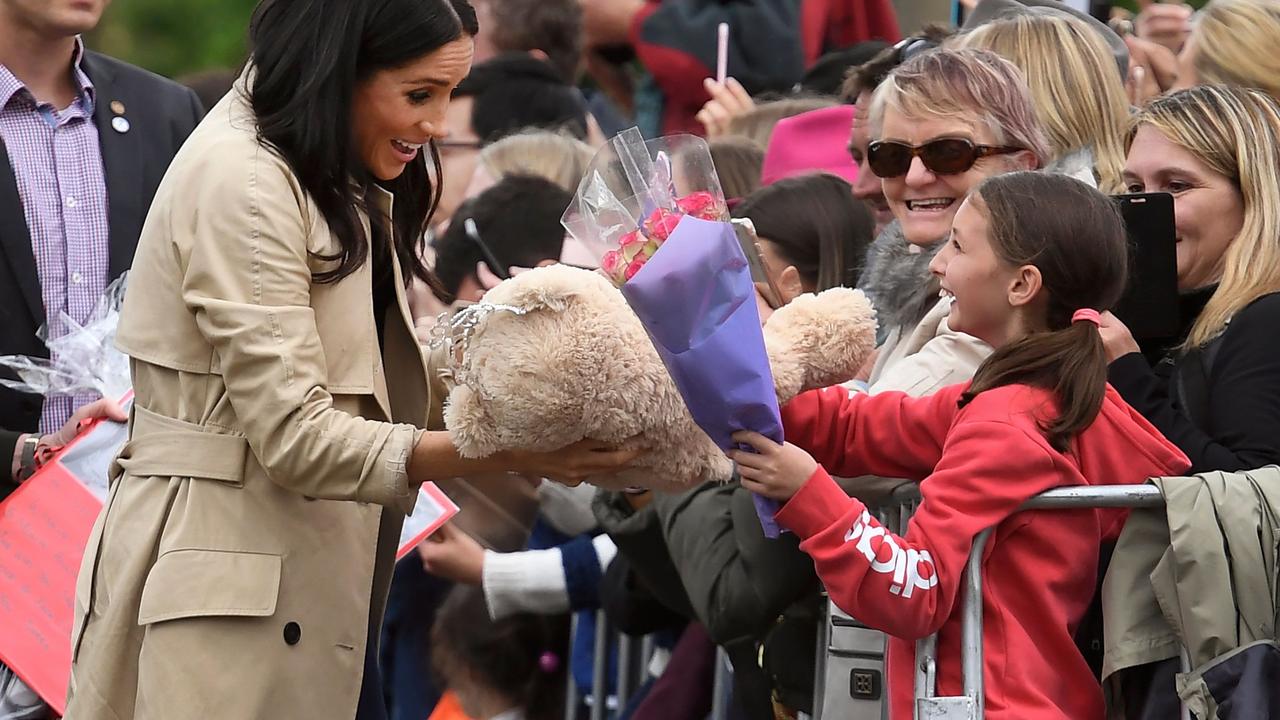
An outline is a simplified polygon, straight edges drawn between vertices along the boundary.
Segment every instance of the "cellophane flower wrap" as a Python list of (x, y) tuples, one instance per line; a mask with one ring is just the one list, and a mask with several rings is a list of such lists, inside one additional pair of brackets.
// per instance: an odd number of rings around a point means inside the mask
[[(602, 271), (619, 287), (646, 330), (697, 425), (723, 450), (733, 449), (732, 433), (751, 429), (779, 442), (784, 441), (776, 393), (764, 342), (750, 267), (729, 220), (728, 209), (705, 141), (692, 135), (674, 135), (646, 142), (634, 127), (613, 138), (595, 157), (562, 221), (571, 235), (600, 254)], [(766, 535), (776, 537), (779, 530), (773, 518), (779, 506), (773, 501), (756, 496), (756, 507)]]

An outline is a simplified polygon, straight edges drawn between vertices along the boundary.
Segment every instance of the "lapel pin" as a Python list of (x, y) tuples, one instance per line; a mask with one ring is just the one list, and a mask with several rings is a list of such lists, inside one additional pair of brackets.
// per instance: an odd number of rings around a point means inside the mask
[(112, 128), (118, 133), (123, 134), (129, 132), (131, 125), (127, 118), (121, 116), (117, 116), (112, 119), (111, 124)]
[(110, 101), (110, 108), (114, 114), (119, 115), (123, 115), (125, 112), (125, 105), (121, 101), (117, 100)]

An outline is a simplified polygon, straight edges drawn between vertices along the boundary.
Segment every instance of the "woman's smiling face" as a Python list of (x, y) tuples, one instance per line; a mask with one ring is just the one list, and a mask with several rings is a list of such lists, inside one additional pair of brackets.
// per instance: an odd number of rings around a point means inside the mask
[[(953, 175), (936, 174), (926, 168), (919, 157), (913, 158), (908, 172), (902, 176), (882, 179), (884, 195), (895, 218), (899, 220), (905, 240), (916, 245), (930, 245), (947, 236), (959, 207), (971, 189), (987, 177), (1015, 170), (1033, 168), (1024, 164), (1024, 156), (1030, 157), (1030, 153), (980, 158), (968, 171)], [(965, 138), (977, 145), (1000, 145), (994, 134), (984, 123), (969, 121), (963, 118), (909, 117), (890, 104), (884, 110), (879, 140), (900, 142), (912, 146), (921, 146), (939, 138)]]
[(1181, 291), (1188, 291), (1212, 285), (1221, 279), (1227, 249), (1239, 233), (1244, 221), (1243, 197), (1232, 179), (1218, 173), (1186, 149), (1174, 143), (1152, 125), (1142, 125), (1136, 133), (1127, 157), (1123, 176), (1129, 193), (1168, 192), (1174, 201), (1178, 287)]

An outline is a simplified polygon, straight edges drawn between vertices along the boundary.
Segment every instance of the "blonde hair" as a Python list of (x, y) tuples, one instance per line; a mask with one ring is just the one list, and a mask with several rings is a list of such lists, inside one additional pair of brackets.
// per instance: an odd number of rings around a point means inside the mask
[(567, 134), (541, 130), (532, 130), (511, 135), (483, 148), (479, 157), (480, 163), (495, 181), (511, 174), (531, 175), (544, 178), (571, 192), (575, 192), (595, 153), (589, 145)]
[(1232, 180), (1241, 193), (1244, 223), (1222, 258), (1223, 274), (1218, 287), (1193, 325), (1184, 348), (1201, 347), (1221, 333), (1234, 315), (1258, 298), (1280, 290), (1280, 180), (1280, 161), (1276, 150), (1280, 145), (1280, 106), (1269, 95), (1257, 90), (1223, 86), (1199, 86), (1157, 99), (1137, 114), (1126, 144), (1131, 144), (1138, 129), (1149, 125), (1216, 172)]
[(1280, 4), (1272, 0), (1213, 0), (1200, 12), (1192, 30), (1191, 41), (1194, 45), (1193, 65), (1201, 83), (1231, 85), (1260, 89), (1280, 101), (1280, 56), (1277, 52), (1277, 40), (1280, 36)]
[(986, 125), (995, 137), (995, 143), (1023, 148), (1035, 155), (1038, 167), (1042, 167), (1054, 157), (1039, 121), (1035, 114), (1027, 84), (1020, 70), (1007, 60), (986, 50), (946, 48), (921, 53), (894, 69), (874, 92), (869, 116), (873, 137), (881, 135), (885, 111), (889, 106), (911, 118), (950, 118), (958, 116)]
[[(990, 50), (1010, 61), (1025, 73), (1035, 110), (1054, 154), (1061, 157), (1082, 149), (1091, 150), (1100, 191), (1107, 193), (1123, 192), (1124, 140), (1130, 116), (1128, 99), (1111, 51), (1097, 31), (1083, 21), (1061, 12), (1023, 13), (991, 22), (957, 38), (957, 47)], [(1083, 90), (1089, 93), (1087, 99), (1081, 95)]]
[(815, 110), (834, 106), (838, 104), (834, 99), (820, 97), (799, 97), (782, 99), (761, 103), (745, 113), (731, 118), (728, 127), (728, 134), (746, 137), (762, 147), (767, 148), (774, 127), (783, 119)]
[(708, 148), (712, 162), (726, 199), (740, 199), (744, 198), (760, 187), (761, 175), (765, 152), (758, 144), (744, 137), (730, 135), (709, 141)]

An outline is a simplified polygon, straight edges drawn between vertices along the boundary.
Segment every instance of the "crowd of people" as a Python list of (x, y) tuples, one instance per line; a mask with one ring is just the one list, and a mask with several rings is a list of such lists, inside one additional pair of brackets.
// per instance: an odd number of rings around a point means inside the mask
[[(814, 717), (828, 603), (884, 635), (886, 716), (914, 717), (918, 640), (937, 634), (937, 693), (961, 696), (962, 580), (976, 537), (994, 527), (981, 559), (986, 718), (1169, 718), (1185, 703), (1200, 717), (1264, 717), (1280, 708), (1243, 667), (1253, 637), (1275, 652), (1275, 588), (1236, 607), (1270, 603), (1266, 621), (1206, 655), (1158, 622), (1099, 631), (1137, 612), (1115, 578), (1177, 578), (1188, 595), (1221, 593), (1207, 574), (1179, 571), (1185, 542), (1208, 546), (1196, 560), (1257, 558), (1256, 576), (1276, 577), (1276, 546), (1234, 547), (1227, 537), (1271, 538), (1280, 508), (1280, 416), (1280, 203), (1280, 5), (1274, 0), (1210, 0), (1202, 7), (1144, 2), (1135, 16), (1094, 17), (1055, 0), (984, 0), (968, 4), (960, 27), (931, 26), (903, 37), (889, 0), (702, 2), (687, 0), (261, 0), (247, 28), (250, 52), (242, 69), (177, 84), (93, 51), (84, 41), (110, 0), (0, 0), (0, 177), (0, 355), (49, 356), (44, 343), (84, 321), (109, 282), (128, 271), (130, 286), (114, 341), (130, 358), (134, 397), (107, 501), (86, 548), (76, 593), (66, 718), (263, 718), (549, 720), (583, 713), (580, 695), (615, 693), (618, 631), (655, 645), (637, 691), (606, 712), (618, 720), (709, 716), (718, 651), (731, 663), (729, 718)], [(458, 453), (442, 420), (449, 381), (433, 328), (508, 278), (546, 264), (598, 268), (598, 253), (566, 234), (562, 218), (605, 139), (634, 124), (649, 137), (685, 132), (703, 136), (745, 251), (759, 261), (755, 296), (762, 321), (803, 295), (841, 287), (861, 289), (877, 311), (877, 350), (851, 382), (802, 394), (781, 408), (787, 442), (739, 432), (733, 481), (672, 492), (600, 489), (582, 481), (627, 470), (638, 453), (601, 440), (470, 458)], [(0, 386), (0, 457), (13, 458), (2, 493), (13, 493), (90, 418), (127, 419), (114, 397), (30, 395)], [(1169, 509), (1157, 534), (1120, 508), (1020, 511), (1026, 501), (1050, 488), (1133, 484), (1191, 474), (1211, 480), (1191, 511)], [(1145, 278), (1116, 195), (1169, 196), (1177, 277)], [(398, 563), (394, 544), (424, 481), (437, 482), (462, 511)], [(1177, 296), (1176, 333), (1134, 335), (1122, 299), (1165, 279)], [(0, 668), (0, 720), (47, 718), (49, 711), (12, 668)], [(879, 513), (910, 487), (920, 502), (909, 525), (883, 524)], [(1205, 538), (1203, 518), (1230, 507), (1258, 520)], [(766, 538), (756, 508), (759, 495), (780, 502), (781, 538)], [(717, 78), (717, 25), (728, 23), (727, 78)], [(821, 707), (823, 718), (862, 713), (851, 697)], [(1117, 550), (1153, 549), (1152, 568)]]

